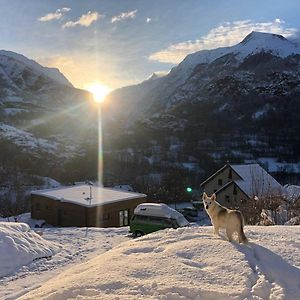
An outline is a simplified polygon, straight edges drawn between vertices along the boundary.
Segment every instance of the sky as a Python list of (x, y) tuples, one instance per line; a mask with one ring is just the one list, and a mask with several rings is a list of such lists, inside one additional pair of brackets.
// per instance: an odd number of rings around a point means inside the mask
[(92, 0), (0, 0), (0, 49), (13, 51), (35, 60), (44, 66), (57, 67), (71, 82), (75, 87), (84, 88), (90, 83), (99, 82), (112, 89), (138, 83), (146, 79), (154, 72), (167, 72), (184, 58), (187, 54), (201, 50), (233, 45), (239, 42), (253, 30), (282, 34), (291, 39), (299, 36), (300, 26), (300, 0), (253, 0), (249, 1), (233, 0)]

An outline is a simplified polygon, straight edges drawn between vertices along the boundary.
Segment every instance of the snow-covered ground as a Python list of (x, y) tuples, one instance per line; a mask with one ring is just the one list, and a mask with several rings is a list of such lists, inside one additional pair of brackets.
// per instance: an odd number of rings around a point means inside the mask
[(38, 234), (31, 230), (27, 224), (23, 223), (0, 222), (0, 278), (14, 272), (20, 267), (41, 258), (51, 257), (60, 251), (60, 247), (55, 243), (45, 240)]
[[(35, 230), (41, 234), (45, 245), (55, 243), (62, 246), (59, 252), (51, 257), (39, 259), (32, 262), (28, 261), (23, 261), (24, 265), (18, 269), (13, 274), (0, 278), (0, 300), (16, 299), (20, 296), (33, 289), (37, 288), (43, 284), (48, 280), (74, 265), (82, 262), (111, 249), (118, 244), (129, 239), (128, 234), (128, 227), (122, 228), (111, 228), (107, 229), (101, 228), (74, 228), (39, 228)], [(13, 257), (8, 257), (7, 262), (13, 267), (15, 259), (19, 259), (18, 254)], [(3, 269), (1, 257), (2, 254), (1, 249), (2, 235), (0, 241), (0, 273)], [(5, 223), (9, 225), (22, 224), (23, 223)], [(40, 236), (30, 232), (35, 236)], [(30, 224), (35, 225), (32, 221)], [(26, 226), (24, 223), (21, 227)], [(5, 240), (5, 245), (8, 243)]]
[(300, 163), (298, 162), (292, 163), (282, 162), (278, 162), (277, 158), (273, 157), (261, 157), (257, 160), (262, 164), (263, 164), (268, 171), (269, 172), (273, 173), (278, 172), (282, 172), (284, 171), (288, 173), (294, 173), (296, 174), (300, 173)]
[[(230, 243), (222, 236), (212, 235), (212, 227), (206, 226), (164, 230), (136, 239), (122, 243), (110, 250), (86, 262), (77, 265), (61, 273), (37, 289), (25, 295), (20, 299), (169, 299), (299, 299), (300, 291), (300, 226), (275, 226), (269, 227), (247, 226), (245, 232), (251, 242), (245, 245)], [(76, 243), (83, 244), (78, 235), (75, 239), (74, 232), (70, 232), (73, 250)], [(61, 231), (66, 236), (66, 229), (57, 229), (56, 235), (49, 235), (55, 240)], [(103, 247), (104, 240), (98, 242)], [(66, 249), (69, 244), (65, 239)]]

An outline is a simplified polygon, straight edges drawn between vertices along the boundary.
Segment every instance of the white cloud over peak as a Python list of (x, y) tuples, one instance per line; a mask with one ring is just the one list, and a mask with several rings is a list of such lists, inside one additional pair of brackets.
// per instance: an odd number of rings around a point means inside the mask
[(53, 13), (49, 13), (37, 19), (42, 22), (46, 22), (48, 21), (61, 19), (64, 15), (65, 13), (70, 11), (71, 9), (72, 8), (65, 7), (64, 8), (58, 9)]
[(122, 12), (122, 13), (116, 16), (113, 16), (111, 20), (111, 23), (116, 23), (114, 22), (122, 21), (128, 19), (134, 19), (136, 16), (138, 11), (137, 9), (135, 10), (126, 12)]
[(91, 24), (99, 19), (104, 17), (104, 15), (102, 15), (95, 11), (89, 11), (85, 14), (81, 15), (79, 19), (75, 21), (69, 21), (65, 23), (62, 27), (63, 28), (73, 27), (80, 26), (89, 27)]
[(285, 22), (278, 18), (270, 22), (253, 22), (250, 20), (242, 20), (234, 22), (226, 22), (212, 29), (204, 36), (199, 39), (192, 41), (190, 40), (171, 45), (167, 48), (154, 53), (149, 56), (150, 60), (166, 63), (179, 64), (188, 54), (202, 50), (214, 49), (214, 48), (230, 46), (237, 44), (248, 34), (252, 31), (267, 32), (276, 34), (280, 34), (286, 37), (290, 37), (296, 34), (297, 29), (284, 26)]

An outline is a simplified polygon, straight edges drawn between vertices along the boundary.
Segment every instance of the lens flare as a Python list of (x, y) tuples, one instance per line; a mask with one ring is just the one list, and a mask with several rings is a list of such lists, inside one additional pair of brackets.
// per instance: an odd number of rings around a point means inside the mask
[(92, 93), (94, 98), (95, 102), (100, 103), (104, 101), (105, 97), (111, 90), (110, 88), (100, 83), (93, 83), (86, 85), (85, 89)]
[[(93, 94), (94, 101), (98, 104), (98, 161), (98, 180), (97, 185), (101, 187), (103, 187), (103, 149), (102, 126), (102, 107), (101, 103), (103, 103), (106, 95), (110, 92), (112, 92), (110, 88), (98, 82), (88, 84), (84, 88)], [(98, 205), (97, 209), (96, 218), (96, 226), (98, 227), (102, 227), (103, 225), (101, 219), (102, 221), (102, 207)], [(97, 189), (95, 193), (95, 197), (101, 197), (102, 189)]]

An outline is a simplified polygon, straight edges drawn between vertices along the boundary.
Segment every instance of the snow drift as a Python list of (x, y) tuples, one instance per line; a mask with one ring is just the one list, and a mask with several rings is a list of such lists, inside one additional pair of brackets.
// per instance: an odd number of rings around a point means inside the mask
[(85, 263), (76, 266), (62, 273), (48, 282), (40, 288), (25, 295), (19, 299), (126, 299), (196, 299), (296, 299), (300, 293), (300, 257), (298, 241), (300, 237), (299, 227), (278, 226), (268, 227), (254, 227), (246, 227), (245, 231), (251, 242), (247, 245), (239, 245), (235, 243), (230, 243), (223, 238), (212, 234), (212, 227), (195, 227), (165, 230), (123, 243), (111, 250)]
[(24, 223), (18, 223), (0, 222), (0, 277), (5, 276), (15, 271), (20, 267), (28, 264), (36, 259), (40, 258), (49, 257), (57, 253), (60, 249), (57, 243), (50, 242), (45, 240), (39, 235), (30, 229), (28, 225)]

